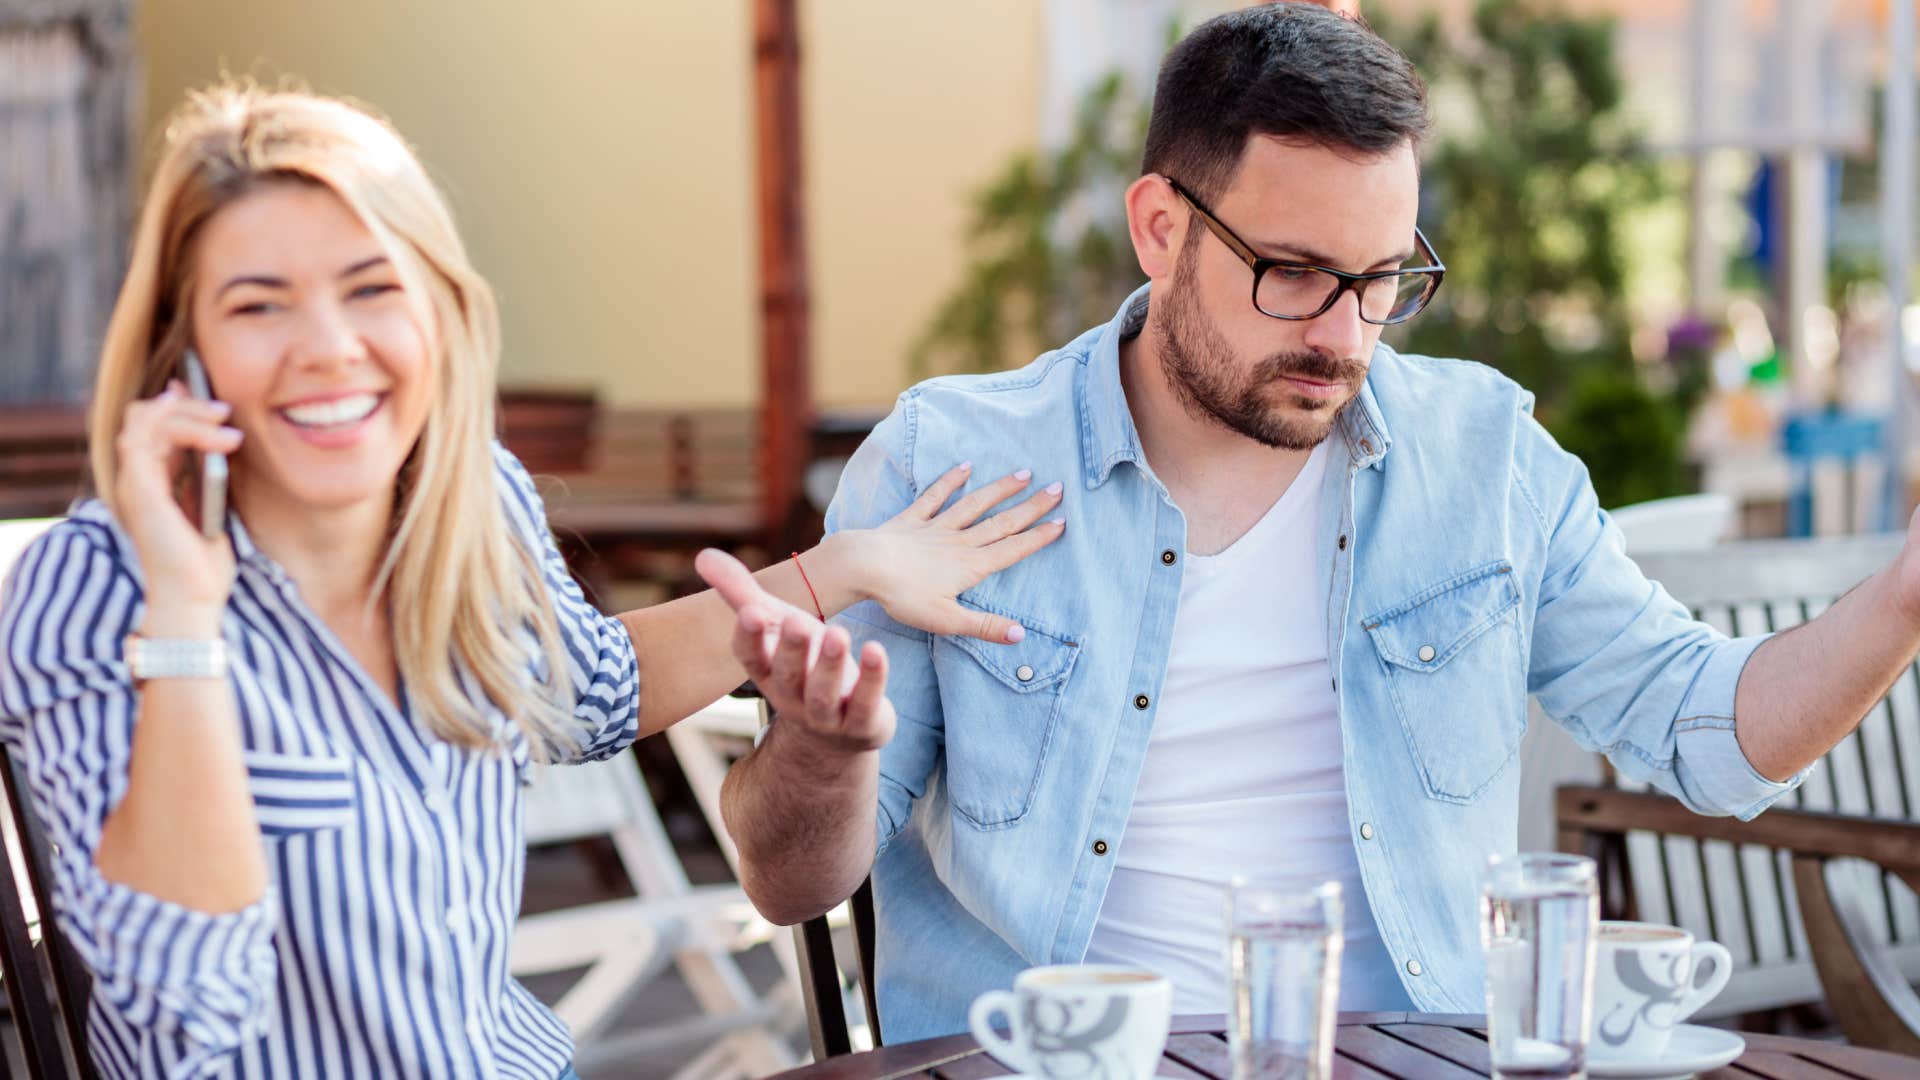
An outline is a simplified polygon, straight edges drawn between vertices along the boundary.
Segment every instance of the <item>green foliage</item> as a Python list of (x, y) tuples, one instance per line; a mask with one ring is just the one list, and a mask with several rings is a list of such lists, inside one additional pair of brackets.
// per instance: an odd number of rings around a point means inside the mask
[(1665, 399), (1654, 397), (1632, 373), (1598, 370), (1587, 373), (1575, 387), (1553, 426), (1560, 445), (1585, 461), (1602, 505), (1612, 507), (1668, 496), (1685, 490), (1681, 447), (1684, 435), (1682, 414)]

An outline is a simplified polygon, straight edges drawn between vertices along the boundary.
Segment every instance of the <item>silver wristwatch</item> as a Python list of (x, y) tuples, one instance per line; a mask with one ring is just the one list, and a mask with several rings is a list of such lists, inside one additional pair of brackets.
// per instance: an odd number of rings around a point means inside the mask
[(136, 684), (152, 679), (168, 678), (189, 679), (223, 679), (229, 670), (226, 643), (220, 639), (162, 639), (148, 638), (136, 633), (128, 636), (124, 646), (124, 659)]

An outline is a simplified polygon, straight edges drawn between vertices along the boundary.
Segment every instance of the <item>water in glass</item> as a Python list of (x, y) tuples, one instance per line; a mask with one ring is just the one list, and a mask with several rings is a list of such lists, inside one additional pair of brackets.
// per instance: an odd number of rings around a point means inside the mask
[(1488, 1037), (1496, 1077), (1584, 1077), (1586, 1047), (1590, 1026), (1598, 906), (1591, 861), (1575, 856), (1518, 856), (1493, 861), (1482, 901), (1482, 926), (1487, 966)]
[(1282, 893), (1236, 884), (1229, 900), (1230, 1055), (1234, 1080), (1257, 1078), (1317, 1080), (1330, 1076), (1337, 1013), (1342, 942), (1339, 888), (1335, 882), (1305, 893)]

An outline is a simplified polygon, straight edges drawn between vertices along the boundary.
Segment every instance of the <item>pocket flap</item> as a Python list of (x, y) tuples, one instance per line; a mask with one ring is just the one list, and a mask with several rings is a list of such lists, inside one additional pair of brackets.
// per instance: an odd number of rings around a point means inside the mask
[(1017, 644), (988, 642), (969, 636), (952, 635), (942, 638), (965, 651), (1007, 688), (1020, 693), (1030, 693), (1056, 686), (1071, 666), (1079, 644), (1036, 627), (1031, 620), (960, 597), (958, 601), (962, 606), (1012, 619), (1026, 629), (1025, 638)]
[(304, 755), (246, 749), (243, 753), (257, 818), (264, 834), (277, 835), (339, 827), (352, 820), (355, 812), (355, 790), (352, 762), (344, 756)]
[(1519, 602), (1519, 592), (1509, 563), (1503, 559), (1460, 574), (1427, 589), (1399, 605), (1366, 619), (1363, 624), (1383, 659), (1399, 667), (1416, 671), (1437, 671)]

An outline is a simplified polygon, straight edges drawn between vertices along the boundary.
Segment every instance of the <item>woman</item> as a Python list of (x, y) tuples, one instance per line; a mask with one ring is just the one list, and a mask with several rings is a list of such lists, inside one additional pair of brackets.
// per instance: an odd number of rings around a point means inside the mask
[[(89, 1049), (104, 1076), (571, 1076), (568, 1032), (506, 973), (524, 866), (520, 793), (533, 764), (605, 758), (715, 699), (743, 676), (727, 651), (734, 615), (710, 593), (613, 619), (591, 609), (567, 575), (526, 472), (491, 439), (497, 342), (494, 300), (469, 265), (445, 205), (408, 147), (386, 123), (340, 101), (227, 87), (194, 97), (171, 123), (104, 348), (93, 404), (92, 463), (101, 499), (81, 504), (22, 558), (0, 604), (0, 734), (17, 750), (56, 851), (56, 916), (94, 977)], [(1058, 536), (1061, 524), (1034, 525), (1059, 499), (1058, 486), (968, 528), (1025, 484), (1024, 475), (987, 485), (940, 512), (966, 478), (958, 468), (885, 528), (838, 536), (758, 577), (771, 595), (826, 614), (868, 597), (925, 629), (1019, 639), (1018, 627), (980, 624), (953, 597)], [(177, 484), (193, 452), (231, 455), (228, 534), (206, 540), (192, 522), (196, 493)], [(188, 397), (177, 379), (189, 348), (204, 359), (217, 403)]]

